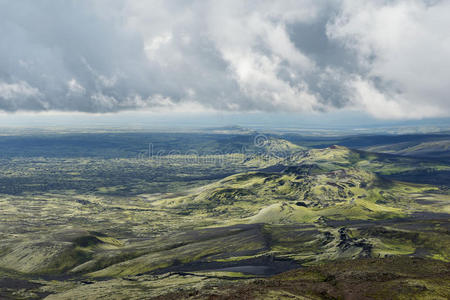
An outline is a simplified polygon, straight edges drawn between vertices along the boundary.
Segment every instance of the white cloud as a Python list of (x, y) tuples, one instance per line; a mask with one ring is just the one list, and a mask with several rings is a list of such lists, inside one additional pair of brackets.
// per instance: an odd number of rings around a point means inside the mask
[(8, 100), (23, 97), (39, 96), (40, 94), (39, 89), (36, 88), (29, 85), (27, 82), (21, 81), (15, 83), (11, 83), (1, 82), (0, 80), (0, 98), (2, 98)]
[(85, 92), (85, 88), (80, 84), (78, 82), (75, 78), (73, 78), (67, 82), (68, 90), (69, 88), (69, 93), (82, 94), (86, 93)]
[(365, 111), (378, 118), (383, 119), (402, 119), (404, 118), (413, 119), (429, 117), (444, 117), (448, 115), (448, 112), (431, 103), (415, 103), (407, 100), (398, 94), (388, 95), (381, 92), (370, 82), (357, 77), (349, 82), (349, 87), (353, 89), (353, 100), (354, 108)]
[[(352, 0), (339, 1), (291, 0), (212, 1), (198, 0), (106, 1), (102, 0), (47, 3), (38, 1), (11, 1), (6, 1), (0, 12), (0, 81), (0, 93), (4, 94), (0, 103), (0, 110), (47, 110), (98, 112), (111, 112), (123, 110), (169, 110), (190, 109), (225, 111), (275, 111), (306, 112), (339, 109), (362, 109), (379, 118), (418, 118), (450, 115), (450, 102), (447, 95), (450, 78), (449, 1), (441, 1), (401, 0), (384, 1)], [(16, 12), (29, 10), (28, 18)]]
[[(174, 101), (168, 97), (164, 97), (164, 95), (156, 94), (144, 99), (138, 95), (134, 95), (133, 97), (128, 97), (125, 101), (120, 104), (125, 110), (131, 110), (137, 107), (143, 111), (155, 113), (196, 113), (217, 112), (215, 109), (207, 107), (203, 104), (196, 101), (192, 99), (186, 98), (179, 101)], [(191, 91), (187, 91), (188, 94), (193, 92)]]
[(247, 5), (241, 1), (229, 1), (216, 5), (216, 1), (210, 7), (207, 20), (210, 36), (224, 60), (228, 63), (228, 69), (243, 93), (248, 100), (228, 104), (228, 109), (237, 110), (247, 109), (254, 110), (311, 111), (319, 104), (315, 96), (308, 92), (308, 86), (301, 78), (315, 69), (314, 62), (297, 49), (291, 40), (286, 29), (286, 22), (307, 22), (313, 19), (317, 5), (309, 1), (283, 1), (275, 3), (271, 1), (262, 1), (256, 5)]
[(119, 103), (115, 98), (111, 96), (105, 95), (102, 93), (95, 93), (90, 97), (93, 102), (94, 108), (97, 108), (97, 110), (102, 111), (102, 110), (107, 111), (114, 110), (114, 109)]
[(11, 83), (0, 81), (0, 107), (7, 111), (24, 110), (48, 110), (49, 106), (48, 102), (44, 100), (43, 95), (38, 88), (32, 86), (28, 83), (24, 81), (20, 81)]
[[(327, 28), (330, 36), (344, 43), (349, 48), (356, 52), (362, 65), (367, 69), (363, 80), (356, 80), (353, 84), (366, 98), (359, 98), (364, 107), (371, 107), (369, 111), (378, 116), (405, 118), (417, 118), (450, 115), (450, 102), (448, 91), (450, 84), (450, 36), (448, 28), (450, 28), (450, 1), (441, 1), (431, 6), (422, 1), (391, 1), (385, 2), (353, 0), (344, 1), (341, 13), (335, 22)], [(384, 113), (378, 113), (378, 108), (383, 109)], [(379, 107), (383, 103), (386, 107)]]
[(151, 60), (155, 59), (157, 55), (157, 51), (164, 45), (169, 43), (172, 39), (172, 35), (170, 33), (166, 33), (161, 35), (150, 39), (150, 40), (146, 42), (144, 48), (149, 59)]

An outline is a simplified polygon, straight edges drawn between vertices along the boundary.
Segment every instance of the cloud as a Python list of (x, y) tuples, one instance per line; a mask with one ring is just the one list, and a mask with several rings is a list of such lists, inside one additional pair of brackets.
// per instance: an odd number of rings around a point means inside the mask
[(30, 86), (27, 82), (21, 81), (14, 83), (8, 83), (0, 81), (0, 109), (7, 111), (13, 111), (19, 109), (23, 107), (27, 107), (38, 110), (46, 109), (48, 105), (41, 100), (42, 96), (41, 92), (37, 88)]
[(86, 90), (85, 89), (81, 84), (79, 84), (75, 78), (73, 78), (67, 82), (69, 93), (69, 95), (73, 93), (74, 94), (84, 94)]
[(365, 111), (379, 118), (418, 118), (450, 115), (450, 102), (447, 95), (450, 65), (450, 42), (448, 33), (450, 6), (448, 1), (401, 0), (397, 1), (324, 1), (302, 0), (271, 1), (267, 0), (237, 1), (156, 0), (148, 1), (119, 0), (67, 1), (0, 0), (0, 111), (73, 111), (101, 113), (128, 110), (173, 111), (250, 111), (311, 112), (344, 109)]
[(401, 118), (414, 119), (428, 117), (446, 116), (446, 111), (433, 103), (415, 103), (404, 98), (401, 94), (397, 93), (390, 95), (383, 93), (369, 81), (358, 77), (349, 82), (349, 88), (353, 90), (353, 99), (356, 107), (380, 119), (403, 119)]
[(27, 83), (23, 81), (19, 81), (21, 82), (9, 84), (4, 82), (0, 82), (0, 96), (1, 98), (9, 100), (21, 97), (24, 97), (39, 96), (39, 90), (36, 88), (32, 87)]
[(450, 23), (448, 16), (450, 12), (450, 1), (444, 1), (376, 1), (357, 1), (349, 0), (343, 2), (339, 16), (328, 27), (328, 33), (330, 37), (343, 43), (350, 51), (354, 51), (360, 66), (364, 67), (365, 71), (350, 79), (350, 85), (356, 89), (356, 96), (352, 98), (355, 106), (359, 105), (377, 117), (388, 118), (412, 118), (446, 116), (450, 115), (450, 101), (448, 90), (450, 83), (450, 35), (448, 30)]

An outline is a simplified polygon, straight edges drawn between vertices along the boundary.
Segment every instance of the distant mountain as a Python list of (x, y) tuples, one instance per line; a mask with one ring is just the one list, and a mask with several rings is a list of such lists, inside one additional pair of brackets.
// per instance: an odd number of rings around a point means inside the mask
[(280, 135), (280, 137), (288, 140), (294, 143), (313, 148), (322, 148), (331, 146), (336, 144), (354, 149), (358, 149), (373, 152), (387, 153), (410, 156), (433, 158), (450, 158), (450, 153), (449, 149), (450, 141), (450, 135), (447, 131), (442, 133), (402, 134), (360, 134), (346, 135), (324, 136), (310, 136), (294, 134), (288, 134)]
[(441, 159), (450, 159), (450, 138), (445, 140), (441, 140), (421, 142), (404, 142), (385, 145), (368, 147), (364, 148), (365, 150), (373, 152), (387, 153), (407, 156), (418, 157), (423, 157)]

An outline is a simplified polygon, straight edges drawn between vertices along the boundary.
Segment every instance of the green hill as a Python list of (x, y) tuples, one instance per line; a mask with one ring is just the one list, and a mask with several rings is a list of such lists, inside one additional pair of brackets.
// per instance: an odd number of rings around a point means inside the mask
[[(445, 185), (423, 184), (394, 180), (390, 176), (411, 170), (448, 170), (449, 166), (440, 162), (353, 150), (340, 146), (309, 150), (279, 139), (270, 138), (257, 145), (258, 151), (244, 160), (244, 171), (202, 186), (188, 189), (179, 188), (177, 192), (123, 195), (111, 193), (77, 194), (74, 190), (41, 194), (3, 195), (0, 201), (3, 209), (1, 226), (5, 233), (0, 246), (0, 274), (10, 281), (0, 281), (0, 298), (38, 298), (45, 294), (50, 299), (83, 299), (94, 292), (100, 298), (124, 298), (137, 299), (159, 297), (166, 299), (173, 297), (189, 298), (185, 291), (196, 291), (207, 298), (212, 287), (224, 290), (223, 296), (233, 295), (228, 284), (238, 282), (243, 294), (256, 297), (254, 284), (262, 281), (261, 297), (278, 299), (284, 295), (319, 296), (341, 297), (346, 283), (371, 282), (376, 277), (369, 267), (382, 273), (371, 287), (370, 296), (384, 282), (394, 288), (408, 284), (421, 287), (414, 294), (433, 297), (446, 293), (439, 276), (448, 276), (450, 240), (449, 233), (450, 194)], [(435, 273), (423, 274), (410, 269), (406, 259), (411, 259), (421, 267), (438, 267)], [(388, 259), (399, 268), (385, 276)], [(294, 288), (295, 283), (304, 286), (309, 294), (303, 294)], [(351, 265), (359, 262), (363, 267), (353, 275)], [(186, 163), (183, 167), (187, 177), (192, 170)], [(175, 172), (181, 163), (168, 166)], [(340, 278), (337, 272), (341, 268), (347, 271)], [(277, 284), (284, 287), (282, 291), (273, 287)], [(380, 295), (386, 296), (386, 290), (380, 290)]]

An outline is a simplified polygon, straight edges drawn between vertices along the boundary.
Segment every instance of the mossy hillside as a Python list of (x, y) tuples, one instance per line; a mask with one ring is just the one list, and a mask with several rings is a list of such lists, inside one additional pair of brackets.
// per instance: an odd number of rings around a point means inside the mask
[[(384, 287), (401, 291), (410, 299), (419, 291), (418, 297), (437, 299), (436, 288), (446, 290), (448, 273), (441, 272), (438, 279), (431, 274), (408, 277), (408, 270), (391, 272), (390, 264), (377, 268), (382, 261), (374, 260), (368, 267), (372, 272), (357, 268), (368, 258), (419, 257), (432, 258), (441, 264), (449, 260), (448, 227), (449, 196), (445, 180), (439, 177), (450, 168), (441, 162), (357, 151), (342, 147), (306, 150), (292, 147), (276, 150), (257, 146), (246, 137), (245, 145), (250, 145), (248, 153), (234, 152), (228, 154), (227, 149), (242, 149), (242, 143), (236, 143), (216, 154), (199, 157), (192, 155), (168, 155), (158, 159), (137, 158), (98, 159), (86, 157), (74, 158), (17, 158), (1, 160), (0, 230), (2, 234), (0, 246), (0, 290), (0, 298), (37, 298), (53, 293), (49, 298), (60, 299), (84, 299), (94, 294), (101, 298), (143, 299), (157, 296), (168, 300), (167, 293), (188, 290), (191, 296), (178, 298), (201, 298), (197, 293), (203, 288), (217, 294), (235, 291), (237, 284), (262, 275), (226, 271), (244, 266), (273, 267), (270, 274), (281, 272), (277, 267), (280, 262), (307, 270), (295, 284), (297, 291), (283, 285), (288, 279), (277, 279), (267, 293), (262, 284), (256, 289), (261, 293), (252, 298), (303, 297), (318, 298), (328, 295), (335, 298), (347, 296), (336, 293), (336, 289), (352, 290), (360, 284), (365, 293), (355, 299), (390, 297)], [(404, 172), (409, 172), (409, 179), (437, 179), (441, 186), (401, 182)], [(225, 144), (212, 142), (202, 149), (214, 149)], [(364, 283), (383, 282), (370, 291)], [(334, 269), (334, 260), (341, 264), (339, 269), (327, 274), (327, 268)], [(341, 274), (354, 281), (346, 286)], [(320, 265), (321, 272), (308, 268)], [(241, 299), (245, 294), (245, 290), (238, 294)], [(418, 262), (415, 269), (422, 270)], [(8, 282), (9, 278), (21, 280)]]
[(359, 150), (353, 150), (346, 147), (336, 145), (321, 149), (313, 149), (306, 151), (294, 153), (286, 159), (283, 163), (288, 165), (309, 164), (317, 164), (326, 169), (331, 170), (335, 170), (343, 168), (352, 167), (363, 169), (383, 175), (394, 175), (412, 171), (421, 172), (440, 171), (449, 171), (450, 167), (447, 163), (443, 162), (428, 160), (422, 160), (414, 158), (370, 152)]
[(192, 215), (202, 213), (215, 218), (219, 221), (223, 218), (231, 222), (269, 223), (304, 222), (313, 222), (323, 216), (332, 219), (378, 219), (403, 216), (408, 212), (421, 206), (414, 201), (419, 197), (423, 197), (425, 193), (430, 196), (437, 191), (436, 187), (425, 185), (410, 184), (384, 179), (371, 172), (352, 167), (330, 171), (316, 165), (308, 165), (297, 167), (288, 167), (282, 172), (251, 172), (230, 176), (216, 183), (204, 187), (195, 191), (191, 195), (161, 200), (153, 203), (155, 207), (176, 209), (185, 211)]
[(0, 266), (4, 268), (15, 270), (25, 273), (50, 273), (62, 273), (68, 271), (74, 267), (84, 263), (90, 260), (96, 252), (101, 252), (105, 250), (116, 249), (121, 246), (120, 242), (113, 238), (105, 236), (98, 236), (92, 235), (87, 232), (78, 231), (71, 233), (66, 231), (64, 234), (70, 236), (72, 235), (76, 237), (61, 240), (55, 239), (55, 236), (50, 236), (51, 239), (42, 238), (35, 241), (25, 241), (21, 243), (10, 244), (8, 248), (3, 251), (0, 256)]
[[(273, 242), (266, 250), (268, 239), (263, 237), (257, 244), (248, 243), (250, 248), (227, 252), (208, 243), (198, 244), (202, 240), (197, 234), (190, 238), (179, 236), (180, 232), (203, 227), (217, 229), (221, 226), (246, 223), (285, 224), (314, 224), (320, 228), (322, 220), (334, 221), (345, 220), (386, 220), (401, 217), (425, 209), (438, 212), (446, 203), (447, 194), (434, 186), (405, 183), (383, 179), (371, 171), (353, 166), (358, 159), (347, 159), (354, 156), (349, 149), (330, 149), (322, 150), (337, 159), (341, 165), (336, 165), (332, 162), (312, 160), (308, 162), (290, 166), (276, 172), (262, 171), (240, 173), (208, 185), (179, 193), (144, 195), (125, 199), (119, 196), (83, 195), (48, 195), (36, 196), (31, 206), (25, 197), (9, 196), (1, 200), (6, 206), (5, 211), (11, 214), (34, 209), (43, 217), (56, 211), (58, 215), (74, 222), (79, 214), (92, 221), (88, 227), (108, 234), (84, 233), (88, 240), (76, 240), (77, 236), (59, 241), (56, 245), (65, 245), (60, 251), (47, 251), (54, 256), (37, 257), (39, 251), (19, 249), (4, 244), (0, 260), (7, 267), (21, 255), (33, 262), (23, 262), (25, 272), (44, 272), (70, 271), (76, 273), (102, 272), (116, 276), (146, 272), (197, 261), (213, 261), (221, 259), (258, 256), (269, 253), (295, 259), (306, 263), (329, 258), (362, 256), (363, 243), (372, 245), (373, 255), (408, 255), (420, 248), (428, 249), (426, 256), (447, 260), (447, 254), (440, 249), (449, 248), (435, 237), (428, 241), (414, 240), (410, 244), (386, 237), (362, 236), (364, 243), (355, 240), (345, 251), (339, 248), (339, 235), (336, 228), (313, 234), (306, 244), (300, 240)], [(27, 222), (35, 227), (28, 227), (38, 232), (46, 229), (41, 220), (29, 218)], [(152, 264), (141, 263), (140, 257), (152, 256)], [(156, 238), (162, 233), (170, 232), (174, 239)], [(327, 232), (332, 235), (334, 242), (323, 244)], [(125, 239), (129, 234), (146, 239), (132, 240)], [(184, 250), (178, 255), (170, 250), (179, 248)], [(440, 201), (429, 206), (424, 201)], [(304, 249), (297, 244), (310, 245)], [(227, 244), (227, 237), (219, 243)], [(41, 261), (53, 261), (53, 265), (45, 263)], [(85, 225), (80, 217), (80, 227)], [(24, 240), (34, 234), (24, 235)], [(125, 262), (134, 260), (130, 265)]]
[(450, 238), (445, 231), (439, 232), (439, 230), (432, 232), (428, 230), (424, 231), (410, 230), (406, 230), (401, 228), (389, 227), (375, 227), (366, 228), (359, 231), (358, 236), (370, 239), (374, 245), (373, 252), (374, 257), (380, 256), (381, 257), (395, 255), (409, 255), (416, 254), (420, 256), (436, 258), (450, 263)]
[[(255, 229), (242, 231), (231, 232), (227, 235), (223, 237), (219, 236), (204, 241), (194, 242), (167, 250), (153, 252), (128, 260), (110, 266), (101, 270), (91, 273), (90, 276), (97, 277), (120, 276), (137, 275), (180, 264), (185, 264), (201, 260), (209, 261), (214, 260), (214, 257), (220, 258), (228, 254), (228, 256), (232, 255), (250, 253), (257, 253), (264, 250), (266, 246), (265, 239), (255, 226)], [(226, 249), (222, 246), (226, 244)]]
[[(312, 265), (324, 260), (330, 260), (348, 258), (389, 256), (396, 255), (418, 255), (424, 257), (448, 257), (448, 239), (439, 238), (438, 232), (432, 238), (427, 231), (415, 230), (407, 230), (395, 227), (391, 229), (381, 228), (376, 230), (365, 227), (343, 228), (318, 227), (314, 225), (264, 225), (261, 231), (240, 231), (226, 230), (223, 237), (215, 235), (203, 242), (189, 242), (189, 237), (174, 237), (174, 240), (183, 241), (183, 243), (167, 249), (153, 250), (149, 253), (134, 259), (129, 258), (122, 263), (114, 264), (108, 268), (92, 273), (93, 276), (119, 276), (136, 274), (155, 271), (166, 268), (180, 265), (193, 263), (198, 264), (203, 262), (236, 263), (243, 262), (269, 254), (276, 257), (296, 260), (305, 265)], [(197, 240), (205, 233), (196, 232)], [(225, 248), (216, 246), (224, 244), (230, 245)], [(214, 228), (219, 231), (226, 229)]]

